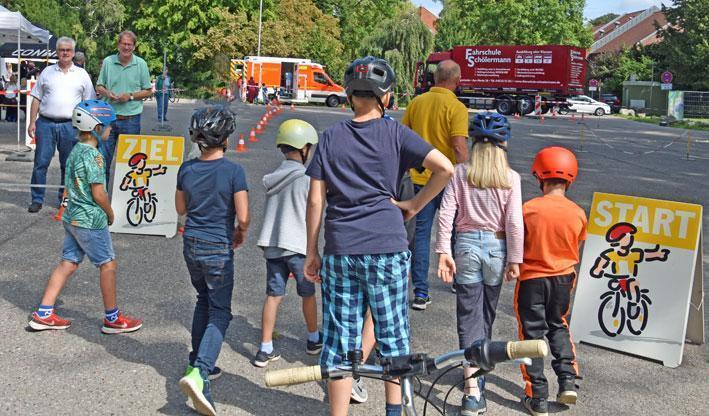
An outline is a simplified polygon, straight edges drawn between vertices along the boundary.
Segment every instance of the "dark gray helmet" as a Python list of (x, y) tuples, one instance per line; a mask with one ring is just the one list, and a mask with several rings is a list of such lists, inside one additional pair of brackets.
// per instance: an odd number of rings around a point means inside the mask
[(196, 109), (192, 116), (189, 130), (192, 141), (204, 147), (217, 147), (223, 144), (231, 133), (235, 130), (235, 114), (230, 110), (224, 106), (212, 106)]
[(345, 72), (344, 81), (347, 96), (356, 95), (371, 95), (377, 97), (383, 97), (387, 92), (392, 92), (396, 83), (396, 77), (393, 70), (386, 60), (369, 56), (355, 60), (351, 63)]

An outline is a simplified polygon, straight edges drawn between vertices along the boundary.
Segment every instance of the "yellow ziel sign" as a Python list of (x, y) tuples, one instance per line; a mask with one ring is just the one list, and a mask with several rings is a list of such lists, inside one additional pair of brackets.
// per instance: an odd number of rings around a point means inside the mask
[(136, 153), (142, 153), (146, 155), (151, 163), (172, 166), (178, 166), (182, 163), (183, 149), (183, 137), (135, 135), (121, 135), (121, 139), (118, 142), (116, 154), (116, 163), (127, 163)]
[(605, 236), (610, 227), (619, 223), (631, 223), (637, 230), (634, 236), (636, 241), (691, 250), (696, 249), (698, 234), (701, 227), (701, 217), (702, 207), (698, 205), (645, 198), (595, 192), (588, 225), (588, 233), (598, 235)]

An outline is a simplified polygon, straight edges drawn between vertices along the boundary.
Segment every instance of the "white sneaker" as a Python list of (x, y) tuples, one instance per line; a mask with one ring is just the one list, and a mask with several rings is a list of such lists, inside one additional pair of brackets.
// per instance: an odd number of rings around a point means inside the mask
[(358, 403), (362, 403), (366, 402), (368, 398), (368, 394), (363, 382), (362, 378), (353, 379), (351, 395), (351, 400)]

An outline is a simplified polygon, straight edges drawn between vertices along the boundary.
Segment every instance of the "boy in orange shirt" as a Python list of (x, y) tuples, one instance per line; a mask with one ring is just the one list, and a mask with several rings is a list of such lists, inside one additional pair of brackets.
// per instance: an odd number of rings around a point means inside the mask
[[(519, 325), (519, 335), (522, 340), (547, 338), (553, 356), (552, 367), (558, 378), (559, 387), (557, 402), (568, 405), (576, 403), (577, 396), (575, 382), (578, 372), (575, 349), (569, 330), (567, 320), (572, 292), (576, 279), (575, 267), (579, 262), (580, 246), (586, 238), (587, 219), (584, 210), (566, 197), (565, 192), (578, 175), (577, 160), (572, 152), (562, 147), (543, 148), (536, 156), (532, 168), (533, 174), (539, 181), (543, 196), (532, 199), (523, 205), (525, 231), (523, 263), (520, 268), (520, 275), (515, 289), (514, 306)], [(548, 412), (548, 384), (544, 374), (544, 362), (542, 358), (532, 359), (532, 366), (520, 366), (526, 385), (522, 403), (532, 416), (546, 416)]]

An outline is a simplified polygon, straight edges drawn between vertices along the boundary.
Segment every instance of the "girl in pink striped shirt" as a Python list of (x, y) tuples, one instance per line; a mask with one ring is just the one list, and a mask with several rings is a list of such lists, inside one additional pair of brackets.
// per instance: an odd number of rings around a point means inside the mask
[[(507, 142), (510, 136), (510, 126), (506, 118), (500, 114), (487, 112), (475, 115), (471, 124), (470, 134), (474, 141), (471, 158), (468, 164), (456, 165), (454, 176), (445, 190), (440, 209), (436, 250), (439, 255), (438, 277), (447, 283), (454, 282), (457, 299), (457, 328), (460, 348), (466, 348), (478, 339), (490, 338), (503, 278), (514, 279), (519, 275), (519, 265), (522, 261), (523, 241), (523, 225), (520, 175), (510, 168), (507, 159)], [(465, 368), (466, 385), (462, 403), (461, 415), (471, 416), (485, 412), (484, 377), (470, 378), (477, 368)], [(454, 252), (451, 258), (451, 241), (454, 225), (456, 234)]]

